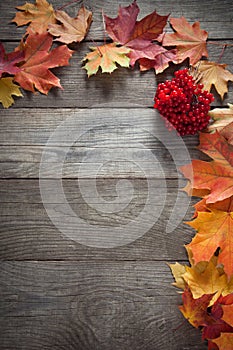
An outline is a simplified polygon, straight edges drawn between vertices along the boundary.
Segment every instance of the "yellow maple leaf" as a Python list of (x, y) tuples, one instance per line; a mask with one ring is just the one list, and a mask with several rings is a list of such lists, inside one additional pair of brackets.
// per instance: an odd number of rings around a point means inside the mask
[(0, 81), (0, 101), (2, 104), (4, 108), (9, 108), (14, 102), (14, 98), (13, 100), (12, 95), (19, 96), (23, 96), (20, 90), (19, 86), (13, 83), (13, 78), (9, 77), (5, 77), (7, 78), (1, 78)]
[(184, 290), (187, 284), (195, 300), (201, 297), (206, 294), (213, 294), (213, 297), (211, 298), (209, 306), (213, 305), (214, 303), (219, 297), (221, 295), (225, 296), (233, 292), (233, 277), (229, 280), (222, 266), (218, 264), (218, 257), (213, 256), (209, 262), (205, 261), (200, 262), (195, 265), (192, 265), (192, 259), (190, 255), (191, 266), (183, 265), (178, 263), (169, 265), (175, 280), (175, 284), (174, 282), (173, 285), (180, 289)]
[(229, 71), (225, 69), (228, 66), (225, 64), (219, 64), (215, 62), (212, 62), (203, 60), (198, 62), (195, 66), (198, 70), (199, 76), (199, 82), (203, 84), (204, 86), (204, 90), (210, 91), (213, 85), (215, 86), (216, 90), (223, 100), (224, 94), (228, 92), (228, 81), (233, 81), (233, 74)]
[(96, 47), (91, 47), (92, 52), (88, 53), (84, 58), (83, 61), (87, 61), (84, 67), (87, 71), (88, 77), (94, 74), (96, 74), (101, 66), (102, 73), (112, 73), (117, 67), (116, 63), (123, 67), (129, 67), (130, 59), (127, 55), (131, 50), (123, 46), (118, 47), (116, 43), (111, 43), (102, 46)]
[(47, 31), (48, 24), (56, 23), (55, 13), (53, 8), (51, 4), (50, 4), (45, 0), (36, 0), (36, 4), (26, 3), (22, 6), (15, 7), (22, 12), (17, 12), (12, 22), (14, 22), (19, 26), (25, 25), (30, 23), (27, 29), (26, 34), (33, 34), (37, 33), (41, 34)]
[(183, 276), (186, 271), (186, 266), (181, 264), (177, 262), (174, 264), (168, 264), (171, 270), (175, 280), (174, 284), (173, 282), (172, 284), (178, 288), (183, 289), (184, 291), (185, 287), (185, 282), (183, 278)]

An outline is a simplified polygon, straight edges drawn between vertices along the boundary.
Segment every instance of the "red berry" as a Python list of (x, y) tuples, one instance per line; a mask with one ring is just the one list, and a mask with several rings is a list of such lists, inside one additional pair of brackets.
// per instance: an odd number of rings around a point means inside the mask
[(158, 85), (157, 91), (154, 99), (155, 101), (154, 108), (158, 109), (161, 115), (167, 120), (166, 124), (170, 130), (171, 128), (170, 123), (174, 127), (181, 136), (189, 134), (193, 134), (207, 127), (210, 119), (208, 112), (210, 108), (210, 104), (214, 99), (213, 95), (207, 91), (203, 91), (203, 84), (195, 84), (195, 81), (192, 76), (188, 74), (188, 69), (184, 69), (175, 72), (175, 77), (171, 81), (167, 81)]

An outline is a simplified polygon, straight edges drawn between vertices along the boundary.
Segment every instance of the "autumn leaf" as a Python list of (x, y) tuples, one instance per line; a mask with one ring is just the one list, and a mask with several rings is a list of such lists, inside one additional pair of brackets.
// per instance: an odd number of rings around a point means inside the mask
[(155, 70), (156, 74), (161, 73), (169, 66), (169, 62), (177, 63), (176, 60), (176, 50), (166, 50), (165, 48), (161, 47), (161, 53), (157, 54), (154, 58), (154, 59), (143, 58), (139, 59), (140, 71), (145, 71), (153, 68)]
[[(190, 180), (194, 189), (201, 190), (209, 190), (210, 192), (206, 196), (206, 203), (212, 203), (223, 200), (232, 196), (233, 194), (233, 169), (232, 165), (233, 161), (232, 155), (233, 149), (231, 145), (226, 142), (225, 138), (217, 133), (213, 134), (209, 134), (205, 133), (201, 138), (200, 150), (216, 158), (217, 159), (209, 162), (198, 160), (193, 160), (192, 163), (181, 167), (180, 169), (186, 178)], [(205, 146), (204, 143), (205, 137), (206, 139)]]
[(207, 313), (207, 309), (211, 299), (212, 299), (212, 294), (208, 295), (204, 295), (198, 299), (194, 299), (190, 290), (186, 289), (183, 293), (182, 295), (183, 305), (178, 307), (179, 308), (183, 315), (189, 322), (192, 325), (196, 328), (200, 327), (201, 326), (205, 326), (209, 319), (209, 317)]
[(221, 333), (220, 337), (217, 338), (212, 340), (215, 344), (216, 343), (219, 349), (220, 350), (232, 350), (233, 348), (233, 333)]
[(220, 295), (224, 296), (230, 294), (228, 293), (233, 293), (233, 277), (229, 280), (223, 269), (218, 262), (218, 256), (214, 256), (208, 261), (202, 261), (194, 265), (188, 266), (177, 263), (169, 265), (175, 280), (174, 286), (184, 290), (188, 286), (192, 294), (194, 299), (199, 298), (205, 294), (213, 294), (212, 298), (209, 305), (213, 305)]
[[(162, 32), (167, 22), (168, 16), (161, 16), (155, 11), (145, 17), (139, 21), (136, 20), (139, 13), (139, 8), (135, 0), (132, 4), (126, 7), (119, 7), (118, 17), (114, 18), (111, 18), (105, 15), (104, 18), (107, 32), (113, 41), (131, 49), (129, 54), (131, 67), (133, 67), (138, 59), (144, 58), (154, 60), (155, 57), (163, 53), (164, 49), (159, 45), (152, 43)], [(161, 66), (159, 70), (162, 70)]]
[(52, 44), (53, 38), (48, 32), (43, 34), (34, 34), (27, 37), (26, 41), (23, 45), (23, 49), (25, 56), (25, 63), (21, 67), (21, 71), (16, 74), (14, 80), (20, 84), (23, 89), (35, 92), (35, 88), (44, 94), (47, 94), (52, 87), (60, 87), (61, 89), (60, 80), (48, 69), (53, 67), (65, 66), (69, 64), (69, 59), (71, 56), (73, 51), (69, 50), (67, 46), (65, 45), (60, 46), (50, 51)]
[(2, 104), (4, 108), (9, 108), (14, 102), (12, 95), (21, 97), (22, 96), (23, 96), (20, 90), (19, 86), (13, 83), (13, 78), (11, 77), (7, 77), (5, 78), (1, 78), (0, 81), (0, 101)]
[(130, 50), (123, 46), (117, 47), (116, 43), (112, 43), (101, 46), (91, 48), (93, 51), (87, 54), (83, 60), (87, 62), (84, 67), (87, 71), (88, 77), (94, 74), (96, 74), (100, 67), (102, 69), (102, 73), (111, 73), (117, 68), (116, 63), (123, 67), (129, 67), (130, 58), (126, 56)]
[(228, 142), (232, 145), (233, 145), (233, 106), (232, 104), (228, 104), (228, 108), (216, 108), (210, 111), (209, 114), (213, 120), (214, 122), (208, 127), (208, 131), (212, 132), (213, 131), (219, 131)]
[(195, 265), (190, 267), (186, 265), (186, 270), (182, 277), (191, 290), (194, 299), (199, 298), (205, 294), (214, 294), (210, 302), (210, 306), (218, 299), (220, 295), (226, 295), (233, 292), (233, 279), (229, 280), (223, 269), (217, 265), (217, 257), (214, 256), (209, 262), (203, 261)]
[(198, 148), (217, 162), (227, 167), (233, 167), (233, 148), (226, 140), (217, 130), (216, 132), (212, 134), (204, 133), (200, 133), (199, 136), (200, 144)]
[(222, 319), (227, 323), (233, 327), (233, 304), (229, 304), (231, 305), (222, 305), (223, 313)]
[(55, 13), (55, 18), (62, 24), (49, 24), (49, 33), (58, 38), (55, 40), (67, 44), (74, 42), (81, 42), (86, 35), (89, 29), (90, 25), (92, 21), (92, 12), (88, 11), (83, 5), (80, 9), (76, 18), (72, 18), (65, 12), (58, 9)]
[(206, 42), (208, 35), (208, 33), (200, 28), (200, 23), (196, 22), (191, 26), (184, 17), (180, 18), (171, 18), (170, 22), (175, 32), (171, 34), (166, 33), (163, 37), (162, 42), (163, 46), (176, 46), (177, 52), (177, 59), (178, 63), (183, 62), (186, 58), (190, 58), (190, 64), (193, 65), (197, 63), (201, 58), (203, 56), (208, 57), (207, 47), (206, 46)]
[(233, 104), (228, 103), (228, 108), (214, 108), (213, 110), (209, 111), (209, 114), (215, 123), (211, 124), (208, 128), (208, 131), (220, 131), (225, 127), (232, 122), (233, 122)]
[(227, 85), (228, 81), (233, 81), (233, 75), (230, 71), (226, 70), (227, 65), (225, 64), (221, 64), (204, 60), (198, 62), (198, 63), (194, 66), (198, 68), (198, 72), (200, 77), (199, 82), (203, 84), (204, 86), (204, 90), (210, 91), (213, 85), (214, 87), (215, 85), (216, 90), (223, 100), (224, 94), (228, 92), (228, 87)]
[(208, 206), (209, 212), (199, 212), (197, 218), (190, 222), (185, 222), (198, 231), (192, 241), (187, 246), (192, 252), (195, 264), (201, 261), (209, 261), (217, 248), (220, 248), (220, 252), (218, 258), (219, 263), (223, 264), (225, 272), (229, 277), (233, 275), (233, 197), (225, 200)]
[(176, 287), (184, 290), (186, 286), (185, 282), (183, 277), (186, 271), (186, 266), (183, 265), (177, 262), (174, 264), (168, 264), (172, 272), (173, 276), (175, 280), (175, 283), (171, 283)]
[(20, 71), (20, 68), (15, 65), (25, 60), (24, 59), (24, 53), (22, 52), (14, 52), (6, 54), (5, 51), (4, 47), (1, 42), (0, 45), (0, 77), (1, 77), (3, 73), (7, 73), (13, 75)]
[(22, 6), (15, 7), (22, 12), (17, 12), (12, 22), (14, 22), (19, 26), (30, 24), (27, 29), (26, 34), (33, 34), (37, 33), (41, 34), (47, 31), (48, 27), (48, 24), (56, 23), (56, 20), (54, 10), (51, 4), (50, 4), (45, 0), (36, 0), (36, 4), (26, 3)]
[(220, 296), (217, 301), (216, 301), (212, 307), (207, 309), (207, 312), (210, 317), (207, 320), (206, 324), (203, 328), (202, 331), (202, 339), (210, 339), (212, 340), (219, 337), (223, 331), (224, 333), (233, 332), (233, 328), (222, 319), (223, 314), (222, 303), (229, 302), (227, 301), (228, 297), (230, 296), (229, 300), (231, 301), (231, 295), (228, 295), (228, 296), (224, 297)]

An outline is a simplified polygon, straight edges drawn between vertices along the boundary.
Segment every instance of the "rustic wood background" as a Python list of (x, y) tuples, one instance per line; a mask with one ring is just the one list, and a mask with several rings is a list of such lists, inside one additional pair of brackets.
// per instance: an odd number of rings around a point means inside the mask
[[(13, 107), (7, 110), (0, 109), (0, 200), (1, 204), (0, 249), (0, 350), (7, 350), (138, 350), (203, 350), (208, 347), (201, 340), (200, 332), (184, 321), (178, 309), (181, 299), (175, 288), (171, 286), (173, 280), (166, 262), (188, 261), (183, 246), (191, 240), (193, 231), (182, 223), (172, 234), (166, 234), (165, 228), (177, 195), (178, 174), (173, 161), (164, 147), (149, 133), (144, 131), (144, 124), (152, 130), (158, 128), (156, 111), (152, 119), (151, 109), (157, 83), (171, 77), (176, 68), (172, 67), (157, 76), (151, 71), (141, 74), (138, 69), (133, 70), (121, 68), (111, 75), (97, 75), (88, 79), (85, 72), (81, 67), (81, 61), (93, 41), (103, 42), (102, 9), (110, 16), (115, 17), (118, 9), (118, 1), (103, 0), (93, 1), (89, 0), (84, 3), (93, 10), (94, 20), (86, 40), (78, 48), (71, 61), (70, 66), (54, 70), (60, 78), (64, 90), (54, 89), (46, 96), (24, 92), (24, 98), (17, 98)], [(141, 156), (140, 142), (156, 155), (167, 179), (167, 202), (160, 218), (145, 235), (128, 245), (109, 249), (88, 247), (64, 237), (49, 219), (43, 206), (39, 188), (39, 167), (42, 152), (50, 135), (58, 125), (73, 113), (77, 112), (76, 125), (85, 125), (85, 118), (93, 116), (93, 107), (108, 103), (107, 107), (103, 105), (97, 114), (109, 115), (109, 122), (75, 143), (68, 154), (63, 169), (65, 194), (74, 211), (92, 225), (104, 225), (110, 227), (124, 224), (137, 217), (147, 198), (147, 180), (129, 164), (119, 171), (117, 164), (106, 169), (106, 173), (101, 173), (97, 180), (98, 190), (102, 197), (111, 201), (116, 197), (116, 183), (119, 178), (129, 179), (135, 190), (133, 201), (124, 211), (109, 213), (99, 213), (84, 201), (77, 185), (77, 170), (88, 149), (98, 149), (97, 158), (101, 156), (101, 149), (114, 151), (114, 123), (113, 110), (121, 117), (126, 126), (116, 132), (122, 144), (122, 158), (129, 150), (136, 158)], [(162, 1), (140, 0), (141, 18), (155, 9), (162, 15), (170, 13), (174, 17), (184, 16), (191, 22), (199, 20), (202, 28), (209, 32), (209, 40), (219, 43), (233, 43), (232, 22), (233, 5), (231, 0), (192, 0)], [(15, 6), (24, 5), (25, 0), (9, 0), (0, 2), (0, 38), (8, 50), (13, 49), (19, 42), (24, 30), (10, 23), (15, 13)], [(199, 140), (195, 137), (183, 137), (192, 157), (203, 157), (196, 149)], [(233, 102), (233, 86), (231, 82), (228, 95), (222, 103), (217, 95), (213, 106), (226, 106), (228, 102)], [(208, 44), (210, 60), (218, 60), (221, 50), (221, 46)], [(229, 47), (225, 52), (221, 62), (228, 64), (228, 68), (233, 72), (232, 54), (233, 48)], [(141, 127), (131, 128), (131, 112), (141, 117)], [(51, 148), (51, 157), (56, 158), (64, 145), (60, 143)], [(64, 5), (64, 0), (50, 0), (55, 8)], [(77, 8), (75, 4), (66, 9), (72, 15), (76, 14)], [(187, 212), (186, 219), (191, 219), (192, 208)], [(130, 1), (120, 0), (122, 6), (128, 5)], [(88, 189), (90, 179), (86, 176), (85, 181)], [(151, 175), (149, 163), (146, 175)]]

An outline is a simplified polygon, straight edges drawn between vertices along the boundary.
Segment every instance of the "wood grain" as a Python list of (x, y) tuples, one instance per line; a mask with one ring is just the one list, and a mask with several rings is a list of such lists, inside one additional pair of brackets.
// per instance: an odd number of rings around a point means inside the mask
[[(128, 245), (110, 249), (101, 249), (85, 246), (76, 241), (70, 239), (59, 232), (47, 216), (41, 197), (38, 180), (0, 180), (0, 212), (1, 220), (0, 235), (1, 239), (0, 258), (5, 259), (30, 260), (34, 259), (39, 260), (63, 259), (68, 260), (97, 260), (102, 259), (109, 260), (158, 260), (162, 259), (169, 260), (174, 259), (183, 260), (188, 259), (182, 245), (189, 242), (193, 234), (193, 230), (187, 225), (180, 223), (174, 232), (168, 234), (165, 230), (178, 193), (176, 180), (167, 180), (167, 187), (161, 188), (161, 181), (157, 179), (157, 195), (151, 205), (150, 210), (155, 212), (162, 209), (161, 215), (156, 220), (149, 216), (145, 220), (152, 223), (152, 228), (140, 238)], [(124, 194), (119, 195), (116, 191), (117, 179), (101, 179), (97, 180), (98, 197), (92, 195), (92, 180), (85, 179), (82, 190), (86, 195), (85, 200), (79, 189), (78, 181), (72, 180), (63, 180), (63, 186), (66, 198), (76, 215), (90, 225), (98, 225), (111, 228), (121, 225), (125, 225), (136, 218), (143, 209), (148, 197), (148, 180), (138, 179), (130, 179), (129, 186), (133, 186), (134, 192), (132, 198), (128, 195), (127, 187)], [(57, 218), (63, 213), (64, 209), (63, 199), (48, 186), (47, 189), (48, 203), (56, 208)], [(181, 192), (179, 196), (178, 208), (176, 214), (187, 219), (191, 217), (193, 209), (188, 206), (186, 194)], [(116, 210), (114, 206), (111, 212), (106, 211), (113, 200), (120, 204), (130, 202), (122, 206), (122, 210)], [(102, 205), (99, 211), (98, 206), (102, 200), (106, 200), (106, 207)], [(167, 196), (164, 202), (164, 192)], [(127, 234), (127, 228), (124, 233)]]
[(15, 350), (22, 349), (26, 350), (53, 349), (57, 350), (66, 349), (77, 349), (82, 350), (91, 349), (148, 350), (156, 349), (163, 350), (195, 349), (201, 350), (206, 348), (205, 344), (197, 336), (197, 331), (186, 322), (182, 325), (183, 319), (176, 305), (180, 303), (181, 299), (174, 288), (170, 286), (172, 281), (169, 269), (164, 262), (81, 262), (77, 263), (69, 262), (4, 262), (0, 263), (1, 313), (0, 317), (1, 337), (1, 350)]
[[(232, 11), (232, 2), (229, 0), (224, 0), (220, 2), (216, 0), (211, 1), (205, 0), (201, 3), (197, 0), (189, 0), (172, 2), (168, 0), (164, 0), (163, 2), (153, 2), (149, 0), (138, 0), (137, 2), (141, 10), (139, 16), (140, 19), (156, 9), (159, 14), (164, 15), (171, 14), (171, 17), (176, 17), (185, 16), (191, 23), (198, 21), (201, 23), (201, 28), (209, 32), (209, 37), (212, 39), (220, 39), (224, 38), (233, 39), (232, 34), (232, 19), (231, 15)], [(119, 3), (117, 1), (113, 2), (110, 0), (100, 0), (96, 1), (92, 0), (85, 1), (85, 6), (92, 10), (94, 19), (87, 39), (102, 40), (104, 39), (103, 28), (102, 13), (103, 9), (108, 16), (115, 17), (117, 16)], [(10, 0), (6, 2), (2, 1), (0, 4), (0, 27), (1, 39), (9, 40), (19, 40), (25, 30), (25, 26), (17, 29), (14, 23), (9, 24), (15, 15), (15, 7), (25, 4), (25, 0)], [(79, 7), (75, 4), (65, 9), (70, 13), (70, 15), (75, 16)], [(65, 4), (63, 0), (51, 0), (50, 3), (56, 8), (57, 8)], [(120, 4), (123, 6), (127, 6), (133, 1), (121, 0)], [(169, 26), (167, 28), (169, 31)]]
[[(153, 108), (153, 99), (158, 83), (171, 78), (174, 72), (183, 65), (171, 66), (162, 74), (155, 75), (153, 71), (140, 73), (138, 69), (119, 69), (111, 75), (99, 73), (89, 79), (82, 67), (82, 60), (94, 42), (101, 44), (104, 39), (102, 17), (102, 8), (108, 16), (116, 17), (119, 5), (117, 1), (103, 0), (87, 0), (84, 5), (93, 10), (94, 20), (85, 42), (74, 48), (75, 52), (69, 66), (52, 70), (60, 79), (64, 90), (53, 89), (47, 96), (23, 91), (24, 98), (16, 98), (12, 108), (5, 110), (0, 106), (0, 273), (0, 350), (199, 350), (208, 348), (201, 340), (200, 330), (193, 329), (177, 310), (182, 298), (171, 284), (172, 277), (166, 262), (181, 261), (188, 263), (184, 245), (190, 242), (193, 236), (193, 230), (182, 222), (192, 218), (195, 197), (188, 203), (186, 194), (177, 189), (186, 183), (175, 166), (189, 162), (181, 150), (187, 149), (191, 158), (209, 159), (197, 150), (198, 136), (184, 137), (182, 147), (179, 138), (165, 136), (159, 115)], [(221, 45), (228, 43), (233, 44), (232, 25), (232, 1), (186, 0), (154, 2), (149, 0), (138, 0), (141, 18), (156, 9), (160, 15), (171, 13), (171, 17), (185, 16), (190, 22), (200, 21), (201, 28), (209, 32), (208, 48), (210, 61), (218, 61), (221, 54)], [(154, 213), (145, 215), (144, 221), (138, 223), (136, 229), (142, 229), (153, 221), (147, 232), (129, 244), (112, 248), (100, 248), (87, 246), (62, 234), (49, 217), (45, 209), (51, 208), (57, 220), (66, 224), (71, 231), (85, 234), (80, 228), (72, 226), (68, 216), (64, 221), (64, 199), (58, 191), (55, 173), (66, 150), (66, 156), (63, 168), (62, 183), (65, 196), (75, 215), (94, 228), (107, 227), (109, 231), (135, 220), (147, 205)], [(0, 1), (0, 39), (8, 52), (15, 49), (26, 27), (17, 28), (11, 21), (15, 14), (15, 7), (25, 4), (25, 0)], [(39, 182), (39, 171), (41, 158), (47, 144), (46, 199), (42, 200)], [(222, 102), (216, 92), (212, 107), (222, 107), (233, 101), (233, 85), (229, 82), (229, 91)], [(177, 197), (179, 198), (176, 214), (181, 223), (171, 234), (166, 231)], [(233, 71), (232, 55), (233, 47), (229, 46), (225, 51), (220, 63), (227, 63), (229, 71)], [(72, 121), (48, 147), (47, 142), (57, 127), (69, 119)], [(150, 180), (157, 192), (152, 201), (148, 204)], [(80, 4), (73, 4), (65, 9), (74, 17)], [(55, 9), (65, 4), (63, 0), (50, 0)], [(109, 163), (101, 161), (106, 153), (110, 159)], [(121, 6), (127, 6), (131, 1), (121, 0)], [(100, 166), (101, 170), (94, 176), (94, 169)], [(119, 180), (124, 180), (124, 188), (120, 186)], [(158, 220), (154, 220), (156, 213), (160, 213)], [(171, 27), (167, 25), (166, 31), (171, 32)], [(74, 143), (69, 143), (75, 133)], [(85, 172), (79, 172), (83, 165)], [(170, 145), (166, 149), (166, 139)]]

